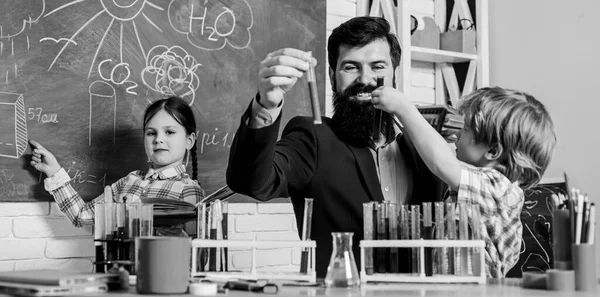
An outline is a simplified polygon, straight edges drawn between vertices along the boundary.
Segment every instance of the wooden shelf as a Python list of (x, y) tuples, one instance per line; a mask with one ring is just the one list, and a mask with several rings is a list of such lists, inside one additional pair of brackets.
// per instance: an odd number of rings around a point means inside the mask
[(414, 61), (419, 61), (437, 63), (454, 63), (467, 62), (478, 59), (476, 54), (468, 54), (456, 52), (434, 49), (419, 47), (411, 46), (411, 59)]

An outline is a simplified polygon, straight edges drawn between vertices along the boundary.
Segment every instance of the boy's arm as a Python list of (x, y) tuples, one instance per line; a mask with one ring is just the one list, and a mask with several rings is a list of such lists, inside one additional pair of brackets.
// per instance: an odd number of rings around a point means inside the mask
[(457, 190), (460, 180), (461, 167), (459, 161), (444, 139), (429, 123), (420, 113), (416, 107), (399, 91), (390, 87), (385, 87), (373, 92), (375, 107), (392, 113), (396, 115), (404, 126), (404, 129), (414, 144), (419, 154), (429, 169), (453, 190)]

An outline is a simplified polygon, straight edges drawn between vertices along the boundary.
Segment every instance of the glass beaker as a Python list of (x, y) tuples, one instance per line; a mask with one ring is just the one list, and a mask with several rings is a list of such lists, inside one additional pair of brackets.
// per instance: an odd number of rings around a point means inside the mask
[(361, 285), (358, 272), (352, 249), (352, 242), (353, 232), (332, 232), (333, 246), (332, 253), (325, 280), (325, 285), (328, 287), (352, 287)]

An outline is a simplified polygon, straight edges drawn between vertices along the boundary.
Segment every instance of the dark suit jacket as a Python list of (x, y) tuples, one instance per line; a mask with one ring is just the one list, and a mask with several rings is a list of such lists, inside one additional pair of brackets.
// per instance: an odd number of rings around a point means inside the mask
[[(228, 185), (233, 191), (247, 195), (262, 201), (280, 197), (291, 197), (299, 232), (301, 235), (304, 204), (304, 198), (314, 198), (311, 238), (317, 242), (316, 263), (317, 277), (324, 277), (330, 260), (332, 249), (332, 232), (353, 232), (353, 246), (356, 263), (360, 265), (359, 241), (363, 238), (362, 203), (372, 201), (384, 201), (373, 157), (368, 147), (361, 148), (346, 144), (337, 137), (331, 125), (331, 119), (324, 117), (322, 125), (314, 125), (309, 117), (293, 117), (285, 127), (281, 139), (277, 141), (281, 115), (273, 125), (259, 129), (251, 129), (246, 125), (249, 109), (242, 118), (242, 123), (237, 132), (231, 148), (226, 176)], [(436, 201), (441, 199), (443, 191), (442, 183), (427, 168), (405, 135), (397, 140), (404, 157), (411, 168), (412, 187), (408, 191), (409, 202), (415, 204), (424, 201)]]

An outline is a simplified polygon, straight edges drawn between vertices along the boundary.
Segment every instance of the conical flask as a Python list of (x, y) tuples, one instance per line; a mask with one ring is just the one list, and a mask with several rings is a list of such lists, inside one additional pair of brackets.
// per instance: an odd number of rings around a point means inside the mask
[(360, 285), (360, 281), (358, 272), (352, 249), (352, 242), (353, 232), (332, 232), (333, 245), (333, 249), (325, 280), (325, 285), (328, 287), (351, 287)]

